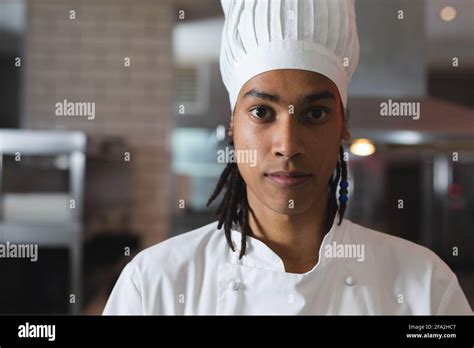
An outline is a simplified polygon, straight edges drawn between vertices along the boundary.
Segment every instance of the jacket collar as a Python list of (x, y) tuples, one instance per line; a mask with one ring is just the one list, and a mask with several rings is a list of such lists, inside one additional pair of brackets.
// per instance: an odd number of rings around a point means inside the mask
[[(242, 235), (238, 224), (233, 224), (231, 231), (231, 235), (235, 250), (234, 252), (229, 248), (231, 255), (231, 263), (240, 264), (244, 266), (276, 271), (286, 273), (282, 259), (271, 249), (266, 244), (255, 237), (247, 236), (246, 243), (246, 251), (242, 259), (238, 259), (240, 248)], [(315, 253), (319, 253), (318, 263), (313, 268), (313, 269), (301, 275), (308, 275), (316, 270), (321, 268), (331, 261), (331, 259), (324, 257), (324, 248), (325, 246), (334, 242), (339, 243), (343, 240), (343, 234), (347, 225), (348, 221), (344, 218), (340, 226), (336, 223), (339, 219), (337, 214), (336, 217), (330, 230), (324, 237), (319, 250), (315, 250)]]

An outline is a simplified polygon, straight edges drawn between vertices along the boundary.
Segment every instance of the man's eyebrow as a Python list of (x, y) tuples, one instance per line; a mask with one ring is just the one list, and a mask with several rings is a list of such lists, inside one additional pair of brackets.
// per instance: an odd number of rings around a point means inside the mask
[(256, 97), (264, 100), (268, 100), (274, 102), (279, 102), (281, 98), (277, 95), (273, 95), (265, 92), (264, 91), (260, 91), (255, 89), (251, 89), (250, 91), (246, 92), (243, 96), (243, 98), (254, 97)]
[[(282, 99), (277, 95), (273, 95), (266, 92), (253, 89), (249, 90), (251, 91), (246, 92), (243, 96), (243, 98), (255, 97), (277, 103)], [(300, 103), (309, 103), (323, 99), (332, 99), (336, 100), (334, 94), (326, 90), (321, 92), (310, 94), (300, 98)]]
[(300, 99), (301, 102), (304, 103), (309, 103), (323, 99), (331, 99), (336, 100), (334, 94), (326, 90), (318, 93), (308, 95)]

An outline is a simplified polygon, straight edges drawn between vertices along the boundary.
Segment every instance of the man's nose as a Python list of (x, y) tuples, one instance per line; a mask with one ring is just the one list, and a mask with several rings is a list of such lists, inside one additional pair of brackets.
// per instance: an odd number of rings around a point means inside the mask
[(273, 154), (278, 157), (286, 157), (287, 159), (291, 159), (300, 155), (303, 153), (303, 148), (299, 131), (299, 126), (295, 116), (291, 114), (288, 114), (274, 124), (273, 143)]

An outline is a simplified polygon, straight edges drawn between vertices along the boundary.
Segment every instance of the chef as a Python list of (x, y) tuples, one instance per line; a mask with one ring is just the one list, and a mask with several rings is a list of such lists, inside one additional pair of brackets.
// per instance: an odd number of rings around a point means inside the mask
[(368, 229), (344, 218), (350, 184), (342, 142), (350, 140), (346, 117), (347, 87), (358, 62), (359, 48), (353, 0), (222, 0), (225, 22), (222, 34), (220, 65), (223, 81), (229, 93), (231, 112), (229, 128), (230, 145), (238, 151), (253, 151), (256, 155), (256, 165), (240, 161), (227, 163), (209, 203), (221, 197), (216, 221), (143, 250), (125, 266), (104, 309), (104, 314), (182, 315), (282, 314), (289, 315), (332, 314), (473, 314), (456, 276), (442, 260), (428, 249), (403, 239)]

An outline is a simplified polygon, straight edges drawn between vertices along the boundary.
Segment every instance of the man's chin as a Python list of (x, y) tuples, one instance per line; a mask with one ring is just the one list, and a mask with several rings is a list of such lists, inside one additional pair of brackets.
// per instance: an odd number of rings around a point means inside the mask
[(304, 213), (310, 207), (305, 205), (301, 205), (297, 206), (295, 202), (290, 201), (286, 204), (275, 204), (275, 202), (271, 202), (271, 205), (266, 207), (275, 212), (280, 214), (291, 215), (298, 215)]

